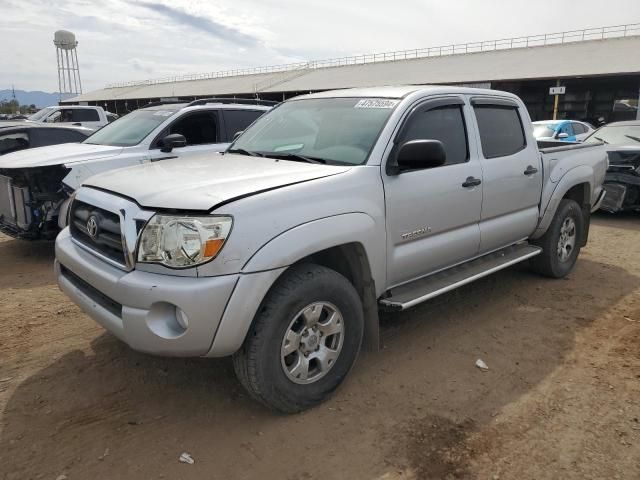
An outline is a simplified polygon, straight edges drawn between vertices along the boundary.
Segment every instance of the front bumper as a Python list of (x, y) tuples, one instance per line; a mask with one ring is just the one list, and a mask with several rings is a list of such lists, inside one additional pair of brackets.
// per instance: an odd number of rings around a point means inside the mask
[(600, 209), (606, 196), (607, 196), (607, 191), (605, 188), (601, 188), (601, 190), (597, 198), (596, 202), (592, 205), (591, 212), (592, 213)]
[[(61, 232), (56, 241), (55, 273), (60, 288), (94, 320), (134, 349), (152, 354), (170, 356), (195, 356), (212, 355), (211, 347), (226, 306), (241, 275), (229, 275), (214, 277), (183, 277), (136, 271), (126, 272), (110, 265), (80, 247), (73, 241), (68, 228)], [(188, 326), (185, 330), (178, 321), (178, 308), (184, 312), (188, 319)]]
[(601, 209), (611, 213), (615, 213), (626, 210), (640, 210), (640, 175), (634, 173), (622, 172), (608, 172), (603, 186), (607, 192), (606, 200), (602, 204)]

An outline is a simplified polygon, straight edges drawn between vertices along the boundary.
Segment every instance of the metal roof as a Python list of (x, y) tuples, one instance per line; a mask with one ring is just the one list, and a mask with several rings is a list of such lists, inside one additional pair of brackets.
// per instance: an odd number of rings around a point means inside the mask
[(284, 91), (300, 91), (381, 85), (416, 84), (469, 83), (510, 80), (521, 80), (633, 73), (640, 73), (640, 36), (602, 40), (508, 50), (504, 50), (389, 62), (319, 69), (264, 90), (265, 92)]
[(555, 79), (585, 76), (596, 76), (640, 73), (640, 36), (634, 35), (617, 38), (577, 41), (537, 46), (505, 48), (492, 50), (467, 53), (457, 53), (454, 45), (452, 52), (439, 55), (398, 60), (398, 56), (405, 52), (393, 52), (393, 60), (329, 67), (310, 66), (306, 68), (267, 73), (217, 77), (183, 81), (151, 81), (119, 87), (106, 88), (65, 100), (64, 103), (86, 101), (105, 101), (170, 97), (184, 97), (212, 95), (235, 95), (274, 92), (302, 92), (381, 85), (474, 83), (511, 80)]
[(148, 85), (139, 85), (120, 87), (106, 88), (91, 92), (69, 99), (65, 99), (62, 103), (85, 101), (139, 99), (145, 99), (175, 97), (197, 97), (236, 94), (248, 94), (253, 95), (258, 87), (263, 84), (270, 84), (280, 78), (281, 73), (271, 73), (269, 74), (262, 74), (187, 81), (160, 83)]

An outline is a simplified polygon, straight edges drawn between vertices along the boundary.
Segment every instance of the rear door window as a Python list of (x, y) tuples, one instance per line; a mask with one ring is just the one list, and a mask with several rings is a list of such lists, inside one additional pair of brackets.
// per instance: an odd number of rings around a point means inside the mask
[(265, 112), (257, 110), (222, 110), (222, 114), (224, 119), (226, 134), (226, 141), (232, 141), (236, 133), (243, 131)]
[(575, 134), (578, 135), (588, 132), (585, 126), (579, 123), (575, 123), (575, 122), (571, 125), (573, 125), (573, 129)]
[(99, 115), (97, 111), (93, 109), (72, 109), (71, 117), (73, 122), (89, 122), (100, 121)]
[(26, 149), (30, 147), (29, 136), (27, 132), (23, 131), (21, 132), (14, 132), (10, 133), (0, 134), (0, 155), (1, 155), (15, 151)]
[(73, 129), (61, 128), (36, 128), (38, 129), (33, 129), (31, 133), (32, 139), (31, 138), (32, 147), (36, 147), (67, 143), (76, 143), (84, 141), (88, 136)]
[(481, 104), (474, 107), (476, 117), (480, 134), (483, 154), (485, 158), (493, 158), (513, 155), (526, 148), (526, 139), (521, 119), (517, 107), (498, 105), (489, 105)]

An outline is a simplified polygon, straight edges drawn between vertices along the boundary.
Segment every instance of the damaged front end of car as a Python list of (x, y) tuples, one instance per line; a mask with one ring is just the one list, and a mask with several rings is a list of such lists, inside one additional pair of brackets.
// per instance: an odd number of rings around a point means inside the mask
[(15, 238), (32, 239), (54, 239), (59, 230), (58, 216), (60, 211), (72, 192), (71, 189), (66, 188), (62, 182), (70, 170), (62, 165), (30, 168), (0, 169), (0, 231)]
[(640, 150), (621, 150), (608, 152), (609, 160), (609, 165), (603, 186), (606, 191), (606, 195), (600, 209), (613, 213), (624, 211), (640, 211)]

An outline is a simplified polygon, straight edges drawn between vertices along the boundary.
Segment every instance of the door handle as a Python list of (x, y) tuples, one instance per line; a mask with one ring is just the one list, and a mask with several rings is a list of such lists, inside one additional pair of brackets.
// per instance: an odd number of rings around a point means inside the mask
[(529, 176), (536, 174), (538, 171), (538, 169), (530, 165), (529, 165), (525, 171), (524, 170), (524, 175)]
[(470, 175), (462, 185), (462, 187), (466, 188), (478, 186), (482, 183), (482, 181)]

